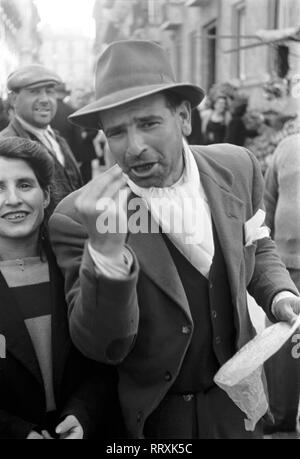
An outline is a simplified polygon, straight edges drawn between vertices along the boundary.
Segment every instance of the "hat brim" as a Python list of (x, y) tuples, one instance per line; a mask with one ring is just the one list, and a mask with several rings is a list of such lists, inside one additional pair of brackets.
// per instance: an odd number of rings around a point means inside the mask
[(167, 84), (141, 86), (130, 88), (112, 93), (85, 106), (69, 116), (69, 119), (72, 123), (85, 128), (92, 129), (102, 129), (99, 113), (109, 109), (117, 107), (133, 101), (137, 99), (163, 91), (170, 90), (180, 95), (191, 103), (191, 107), (193, 108), (200, 104), (205, 95), (204, 90), (195, 85), (184, 83), (175, 83)]

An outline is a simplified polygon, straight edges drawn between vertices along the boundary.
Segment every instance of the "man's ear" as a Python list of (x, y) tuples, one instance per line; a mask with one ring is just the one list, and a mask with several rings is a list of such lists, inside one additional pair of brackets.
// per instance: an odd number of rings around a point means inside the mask
[(15, 107), (18, 95), (18, 92), (14, 92), (14, 91), (10, 93), (10, 97), (9, 99), (10, 103), (14, 109)]
[(177, 112), (179, 116), (181, 124), (182, 133), (185, 137), (190, 135), (192, 130), (191, 123), (191, 107), (190, 102), (186, 101), (183, 101), (177, 108)]

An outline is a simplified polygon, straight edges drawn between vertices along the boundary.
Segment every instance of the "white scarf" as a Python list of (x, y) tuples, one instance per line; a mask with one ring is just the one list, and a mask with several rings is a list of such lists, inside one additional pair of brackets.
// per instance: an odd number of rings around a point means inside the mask
[(125, 175), (128, 185), (133, 193), (142, 198), (154, 219), (181, 253), (188, 259), (191, 264), (207, 278), (208, 276), (214, 254), (214, 243), (213, 238), (211, 214), (205, 193), (200, 181), (199, 171), (195, 159), (186, 142), (184, 141), (183, 155), (185, 166), (183, 174), (178, 182), (169, 187), (159, 188), (154, 187), (148, 188), (143, 188), (138, 186)]

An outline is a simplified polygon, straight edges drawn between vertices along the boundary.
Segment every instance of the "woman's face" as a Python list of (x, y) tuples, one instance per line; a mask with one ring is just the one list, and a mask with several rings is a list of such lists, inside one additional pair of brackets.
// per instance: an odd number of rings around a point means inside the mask
[(0, 241), (15, 239), (23, 239), (30, 238), (39, 232), (39, 228), (44, 218), (44, 211), (49, 203), (49, 191), (43, 191), (34, 172), (27, 162), (19, 159), (9, 159), (0, 157)]
[(226, 100), (223, 98), (218, 98), (215, 103), (214, 108), (218, 113), (225, 113), (225, 112), (227, 108)]

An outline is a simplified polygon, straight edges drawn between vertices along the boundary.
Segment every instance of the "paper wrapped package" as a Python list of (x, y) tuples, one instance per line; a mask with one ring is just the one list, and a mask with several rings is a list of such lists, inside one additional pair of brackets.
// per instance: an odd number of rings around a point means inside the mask
[(246, 430), (254, 430), (256, 424), (268, 409), (268, 403), (262, 381), (261, 375), (264, 362), (277, 352), (282, 346), (294, 333), (300, 325), (300, 315), (298, 319), (292, 326), (284, 322), (280, 322), (267, 328), (244, 346), (228, 361), (223, 365), (217, 373), (214, 378), (215, 383), (226, 392), (233, 401), (247, 416), (245, 423)]

